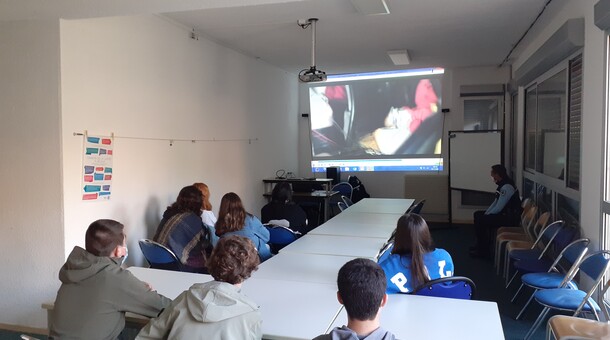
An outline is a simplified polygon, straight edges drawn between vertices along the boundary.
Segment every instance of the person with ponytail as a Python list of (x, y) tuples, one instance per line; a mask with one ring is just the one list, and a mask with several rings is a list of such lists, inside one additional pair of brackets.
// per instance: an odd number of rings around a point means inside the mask
[(440, 278), (452, 276), (454, 272), (454, 267), (452, 259), (449, 253), (443, 249), (435, 248), (426, 222), (419, 214), (408, 213), (401, 216), (398, 221), (393, 246), (380, 256), (379, 264), (386, 274), (387, 282), (387, 293), (410, 293), (429, 281)]

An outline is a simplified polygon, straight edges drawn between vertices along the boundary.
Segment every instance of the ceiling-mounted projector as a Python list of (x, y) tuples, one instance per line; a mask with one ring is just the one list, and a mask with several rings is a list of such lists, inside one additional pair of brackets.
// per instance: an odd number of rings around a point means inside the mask
[(299, 80), (302, 82), (316, 82), (325, 81), (327, 78), (326, 74), (324, 71), (318, 70), (313, 65), (310, 69), (306, 69), (302, 70), (299, 74)]
[(317, 69), (315, 61), (316, 35), (316, 22), (319, 20), (316, 18), (312, 18), (305, 20), (298, 20), (297, 23), (301, 28), (306, 29), (311, 26), (312, 30), (312, 48), (311, 52), (312, 62), (312, 66), (308, 69), (301, 70), (299, 73), (299, 80), (302, 82), (315, 82), (326, 81), (327, 77), (325, 72)]

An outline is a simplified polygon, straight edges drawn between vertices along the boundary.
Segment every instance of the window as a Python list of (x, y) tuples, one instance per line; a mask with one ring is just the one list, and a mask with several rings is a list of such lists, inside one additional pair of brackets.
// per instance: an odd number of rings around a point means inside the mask
[(516, 122), (518, 113), (518, 93), (515, 93), (511, 99), (512, 103), (511, 107), (510, 126), (510, 166), (513, 171), (513, 178), (515, 177), (514, 172), (516, 172), (517, 156), (517, 140), (518, 136), (517, 131), (517, 126)]
[(526, 169), (536, 169), (536, 134), (537, 100), (537, 90), (535, 85), (527, 89), (525, 100), (525, 158), (524, 163)]
[(554, 220), (561, 219), (571, 225), (578, 225), (580, 214), (580, 153), (582, 78), (582, 54), (578, 52), (562, 61), (530, 83), (524, 92), (524, 150), (523, 181), (524, 197), (534, 198), (540, 213), (550, 212)]
[(563, 179), (564, 175), (565, 159), (565, 148), (566, 134), (565, 130), (566, 122), (566, 91), (567, 77), (565, 69), (553, 76), (541, 82), (537, 87), (537, 107), (536, 142), (537, 146), (536, 159), (536, 170), (551, 177)]
[(464, 99), (463, 103), (464, 109), (464, 130), (495, 130), (502, 127), (503, 99), (502, 97), (486, 97), (482, 98), (472, 98)]

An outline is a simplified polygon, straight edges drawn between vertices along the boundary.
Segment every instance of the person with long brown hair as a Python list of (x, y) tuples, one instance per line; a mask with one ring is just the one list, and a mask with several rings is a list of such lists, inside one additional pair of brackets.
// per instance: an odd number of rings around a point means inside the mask
[(232, 235), (244, 236), (250, 239), (254, 244), (258, 252), (261, 262), (264, 261), (272, 256), (268, 243), (270, 236), (269, 232), (262, 224), (258, 218), (246, 211), (239, 196), (233, 192), (229, 192), (222, 197), (219, 211), (218, 220), (215, 226), (216, 230), (216, 235), (221, 238)]
[(171, 249), (181, 262), (184, 271), (206, 273), (206, 259), (212, 250), (211, 235), (209, 230), (203, 224), (201, 218), (201, 211), (203, 197), (199, 189), (193, 186), (188, 186), (181, 189), (176, 200), (172, 205), (168, 206), (153, 238), (153, 241), (157, 242)]
[(410, 293), (420, 286), (432, 280), (453, 275), (454, 267), (452, 259), (449, 253), (443, 249), (435, 248), (427, 223), (419, 214), (409, 213), (401, 216), (397, 223), (394, 245), (380, 257), (379, 262), (387, 277), (387, 293)]

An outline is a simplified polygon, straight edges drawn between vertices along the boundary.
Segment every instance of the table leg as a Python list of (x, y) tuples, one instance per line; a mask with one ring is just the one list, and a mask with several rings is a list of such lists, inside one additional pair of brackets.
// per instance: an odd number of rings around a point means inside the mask
[(330, 202), (330, 197), (325, 197), (324, 200), (324, 223), (329, 220)]

